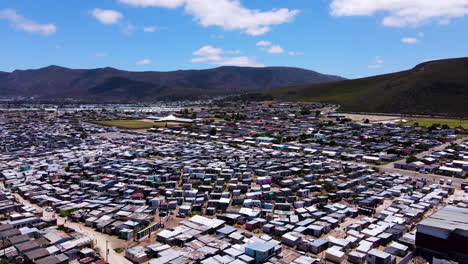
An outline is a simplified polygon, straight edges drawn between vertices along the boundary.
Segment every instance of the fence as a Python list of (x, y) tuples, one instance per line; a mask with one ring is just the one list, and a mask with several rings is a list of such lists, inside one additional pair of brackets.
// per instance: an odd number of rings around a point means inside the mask
[(160, 226), (160, 224), (158, 223), (151, 225), (146, 228), (142, 230), (137, 233), (137, 240), (140, 240), (147, 237), (148, 236), (150, 236), (152, 232), (156, 231)]

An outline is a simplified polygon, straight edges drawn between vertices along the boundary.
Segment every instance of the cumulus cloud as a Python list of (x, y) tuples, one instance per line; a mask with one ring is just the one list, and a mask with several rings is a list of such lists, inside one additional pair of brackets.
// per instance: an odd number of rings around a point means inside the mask
[(0, 19), (5, 19), (12, 23), (15, 28), (19, 30), (31, 33), (35, 33), (43, 35), (53, 35), (57, 30), (57, 26), (53, 24), (40, 24), (32, 21), (20, 15), (13, 9), (2, 9), (0, 12)]
[(270, 53), (276, 54), (280, 53), (283, 53), (284, 51), (284, 50), (281, 46), (277, 45), (274, 45), (272, 46), (268, 49), (269, 54)]
[(257, 46), (266, 47), (271, 45), (272, 44), (271, 42), (262, 40), (262, 41), (257, 42), (256, 45)]
[(137, 7), (156, 7), (171, 8), (175, 8), (180, 6), (186, 1), (184, 0), (119, 0), (119, 2)]
[(222, 49), (214, 47), (210, 45), (206, 45), (192, 53), (196, 57), (190, 60), (193, 63), (208, 63), (213, 65), (222, 66), (238, 66), (259, 67), (263, 67), (265, 66), (255, 61), (253, 57), (242, 56), (227, 57), (223, 55), (230, 54), (239, 54), (240, 52), (225, 51)]
[(120, 2), (137, 7), (158, 7), (169, 8), (184, 7), (185, 12), (193, 16), (195, 21), (204, 26), (218, 26), (226, 30), (240, 30), (249, 35), (255, 36), (264, 34), (271, 30), (271, 26), (290, 22), (300, 12), (297, 10), (290, 10), (286, 8), (277, 9), (273, 9), (269, 11), (263, 11), (245, 8), (238, 0), (149, 0), (119, 0)]
[(330, 6), (332, 15), (339, 16), (366, 16), (373, 15), (380, 12), (386, 14), (382, 21), (382, 25), (393, 27), (417, 26), (426, 23), (435, 21), (440, 24), (449, 24), (451, 19), (465, 16), (468, 12), (468, 0), (333, 0)]
[(401, 39), (401, 42), (407, 44), (416, 44), (419, 40), (417, 38), (409, 37), (405, 37)]
[(100, 22), (104, 24), (115, 24), (120, 21), (119, 20), (123, 18), (123, 16), (120, 12), (113, 10), (105, 10), (97, 8), (96, 8), (91, 11), (92, 16)]
[(146, 65), (151, 64), (151, 60), (147, 59), (143, 59), (138, 61), (134, 64), (139, 65)]
[(372, 64), (368, 65), (368, 68), (382, 68), (384, 66), (384, 62), (380, 56), (377, 56)]

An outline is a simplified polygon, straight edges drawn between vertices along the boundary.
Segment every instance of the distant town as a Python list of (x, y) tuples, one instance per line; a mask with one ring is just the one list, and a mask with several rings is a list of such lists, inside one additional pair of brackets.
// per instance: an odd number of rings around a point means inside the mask
[(418, 263), (468, 263), (468, 119), (462, 118), (341, 112), (339, 105), (324, 103), (304, 103), (273, 100), (253, 102), (216, 99), (145, 104), (44, 104), (4, 102), (0, 105), (0, 263), (75, 264), (133, 263), (166, 264), (307, 264), (316, 263), (395, 264)]

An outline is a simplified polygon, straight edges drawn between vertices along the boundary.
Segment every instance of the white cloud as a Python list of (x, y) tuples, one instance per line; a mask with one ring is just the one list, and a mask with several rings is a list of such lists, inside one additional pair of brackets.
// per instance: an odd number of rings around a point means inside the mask
[(53, 24), (40, 24), (32, 21), (20, 15), (13, 9), (2, 9), (0, 12), (0, 19), (4, 19), (10, 21), (16, 29), (27, 32), (32, 33), (37, 33), (43, 35), (53, 35), (57, 30), (57, 26)]
[(119, 20), (123, 18), (123, 16), (120, 12), (113, 10), (105, 10), (97, 8), (96, 8), (91, 11), (92, 16), (102, 23), (105, 24), (115, 24), (120, 21)]
[(286, 8), (277, 9), (273, 9), (269, 11), (263, 11), (245, 8), (238, 0), (149, 0), (119, 0), (120, 2), (138, 7), (150, 7), (148, 6), (168, 8), (184, 7), (185, 12), (193, 16), (195, 21), (204, 26), (218, 26), (226, 30), (240, 30), (249, 35), (255, 36), (263, 34), (271, 30), (271, 26), (290, 22), (300, 12), (297, 10), (290, 10)]
[(394, 27), (417, 26), (426, 23), (435, 21), (440, 24), (449, 24), (451, 19), (465, 16), (468, 12), (468, 0), (333, 0), (330, 6), (332, 14), (336, 16), (366, 16), (373, 15), (380, 12), (386, 14), (382, 21), (382, 25)]
[(98, 57), (104, 57), (108, 55), (105, 53), (97, 52), (99, 53), (95, 53), (95, 56)]
[(134, 32), (135, 28), (135, 26), (131, 24), (128, 24), (124, 26), (121, 26), (122, 33), (126, 34), (127, 35), (132, 34)]
[(262, 41), (257, 42), (256, 45), (256, 46), (267, 47), (265, 46), (270, 46), (272, 43), (271, 42), (262, 40)]
[(289, 51), (288, 54), (292, 56), (297, 56), (305, 54), (301, 52)]
[(212, 47), (214, 46), (207, 45), (192, 53), (196, 57), (190, 60), (193, 63), (208, 63), (213, 65), (222, 66), (238, 66), (259, 67), (263, 67), (265, 66), (257, 62), (256, 62), (254, 58), (245, 56), (225, 57), (224, 54), (237, 54), (242, 53), (239, 51), (235, 51), (235, 53), (232, 53), (232, 51), (224, 51), (223, 49)]
[(416, 44), (419, 40), (417, 38), (409, 37), (405, 37), (401, 39), (402, 44), (403, 43), (410, 44)]
[(148, 26), (150, 27), (145, 27), (144, 26), (143, 31), (146, 32), (152, 33), (157, 31), (157, 27), (153, 26)]
[(384, 62), (380, 56), (377, 56), (372, 64), (368, 65), (368, 68), (382, 68), (384, 63)]
[(273, 45), (275, 46), (271, 46), (268, 50), (269, 53), (280, 54), (278, 53), (283, 53), (284, 51), (284, 50), (281, 46), (277, 45)]
[(119, 2), (137, 7), (156, 7), (171, 8), (175, 8), (180, 6), (186, 1), (184, 0), (119, 0)]
[(230, 50), (225, 52), (227, 54), (242, 54), (242, 52), (238, 50)]
[(143, 59), (138, 61), (134, 64), (139, 65), (147, 65), (152, 63), (151, 60), (147, 59)]

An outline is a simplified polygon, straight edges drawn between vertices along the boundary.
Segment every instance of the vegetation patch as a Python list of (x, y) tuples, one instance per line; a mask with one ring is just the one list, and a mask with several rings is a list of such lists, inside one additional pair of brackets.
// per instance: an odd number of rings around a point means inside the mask
[(147, 129), (155, 127), (167, 127), (180, 125), (184, 125), (183, 123), (173, 122), (155, 122), (148, 120), (107, 120), (105, 121), (93, 121), (89, 122), (98, 125), (113, 127), (116, 127), (124, 129)]
[(451, 128), (456, 128), (461, 127), (465, 129), (468, 129), (468, 120), (458, 120), (452, 119), (454, 120), (446, 119), (410, 119), (408, 123), (405, 124), (415, 126), (429, 127), (433, 126), (438, 127), (447, 126)]
[(156, 125), (155, 124), (154, 122), (145, 121), (141, 120), (108, 120), (104, 121), (93, 121), (89, 122), (91, 123), (104, 126), (115, 127), (127, 129), (147, 129), (151, 128)]

